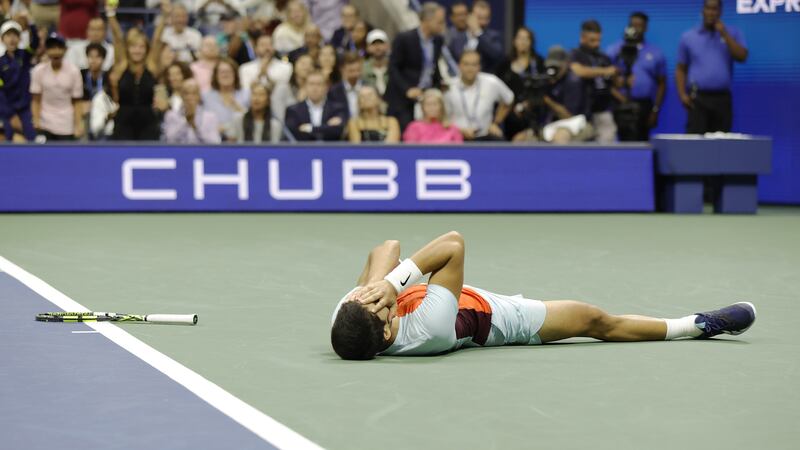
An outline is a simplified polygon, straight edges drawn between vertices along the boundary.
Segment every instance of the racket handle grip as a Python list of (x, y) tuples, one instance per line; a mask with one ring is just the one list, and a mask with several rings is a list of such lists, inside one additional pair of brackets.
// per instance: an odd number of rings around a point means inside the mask
[(145, 321), (150, 323), (173, 324), (178, 324), (195, 325), (198, 320), (198, 316), (195, 314), (150, 314), (145, 316)]

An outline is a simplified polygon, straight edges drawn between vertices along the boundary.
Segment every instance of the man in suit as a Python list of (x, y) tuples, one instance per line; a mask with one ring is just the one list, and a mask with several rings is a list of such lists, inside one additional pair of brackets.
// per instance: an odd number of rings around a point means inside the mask
[(467, 20), (469, 16), (469, 5), (464, 1), (457, 1), (451, 4), (449, 17), (451, 25), (446, 34), (445, 40), (446, 44), (452, 55), (457, 61), (460, 60), (461, 55), (468, 38), (468, 25)]
[(363, 85), (362, 79), (363, 67), (363, 60), (359, 54), (355, 52), (348, 52), (343, 56), (341, 64), (341, 71), (342, 81), (333, 86), (328, 94), (328, 101), (347, 105), (350, 118), (358, 116), (359, 111), (358, 104), (358, 92)]
[(503, 37), (499, 31), (489, 28), (492, 13), (490, 4), (485, 0), (477, 0), (473, 3), (471, 12), (466, 21), (467, 27), (465, 32), (451, 34), (448, 47), (455, 59), (459, 60), (463, 52), (467, 50), (476, 50), (480, 54), (483, 65), (483, 72), (494, 73), (496, 66), (504, 56)]
[(441, 54), (443, 43), (443, 35), (446, 25), (444, 8), (435, 2), (425, 2), (420, 13), (420, 27), (397, 35), (393, 44), (389, 67), (389, 82), (385, 96), (389, 109), (388, 114), (397, 118), (403, 129), (414, 119), (414, 105), (425, 89), (441, 87), (441, 77), (437, 63)]
[(346, 105), (325, 100), (328, 92), (328, 82), (325, 76), (320, 72), (313, 72), (307, 77), (306, 84), (307, 100), (296, 104), (287, 109), (285, 121), (286, 126), (298, 141), (337, 141), (342, 139), (345, 126), (349, 118)]

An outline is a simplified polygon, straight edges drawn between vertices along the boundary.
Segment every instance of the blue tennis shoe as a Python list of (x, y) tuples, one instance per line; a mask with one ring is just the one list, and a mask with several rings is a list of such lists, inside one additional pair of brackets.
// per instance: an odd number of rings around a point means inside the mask
[(720, 309), (696, 314), (695, 325), (703, 331), (703, 334), (697, 338), (703, 339), (712, 337), (723, 333), (733, 335), (738, 335), (743, 333), (752, 326), (756, 318), (756, 310), (754, 304), (747, 302), (740, 302)]

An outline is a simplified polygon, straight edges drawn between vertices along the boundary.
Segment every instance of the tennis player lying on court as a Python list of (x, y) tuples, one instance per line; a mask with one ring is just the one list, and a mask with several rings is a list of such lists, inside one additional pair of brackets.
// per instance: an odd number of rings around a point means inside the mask
[[(331, 336), (333, 349), (342, 359), (357, 360), (373, 359), (376, 355), (431, 355), (456, 350), (462, 347), (540, 344), (573, 337), (589, 337), (605, 341), (630, 341), (669, 340), (688, 337), (707, 338), (724, 333), (735, 335), (745, 332), (755, 322), (756, 310), (751, 303), (739, 303), (717, 310), (674, 319), (662, 319), (632, 315), (611, 315), (592, 305), (575, 301), (541, 301), (497, 294), (463, 284), (464, 244), (462, 236), (456, 232), (450, 232), (431, 241), (412, 256), (399, 263), (400, 245), (398, 241), (387, 241), (372, 250), (356, 287), (339, 302), (333, 314)], [(428, 272), (430, 276), (428, 284), (419, 284)]]

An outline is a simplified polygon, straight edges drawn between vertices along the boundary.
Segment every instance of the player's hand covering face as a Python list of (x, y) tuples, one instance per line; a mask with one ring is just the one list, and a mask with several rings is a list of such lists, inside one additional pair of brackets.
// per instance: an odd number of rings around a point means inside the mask
[(381, 280), (376, 282), (368, 284), (354, 294), (353, 298), (358, 301), (363, 305), (365, 305), (370, 312), (374, 313), (384, 308), (391, 308), (396, 304), (397, 294), (394, 287), (387, 280)]

